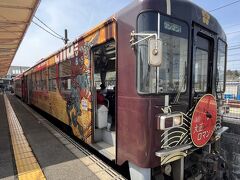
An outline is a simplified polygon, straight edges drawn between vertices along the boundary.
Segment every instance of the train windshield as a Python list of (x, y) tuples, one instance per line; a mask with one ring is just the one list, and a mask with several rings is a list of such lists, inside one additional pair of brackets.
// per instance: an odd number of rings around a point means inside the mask
[[(137, 84), (138, 92), (142, 94), (150, 94), (169, 93), (186, 92), (186, 74), (188, 54), (188, 26), (183, 22), (170, 17), (164, 16), (156, 12), (148, 12), (142, 13), (139, 15), (137, 23), (138, 33), (156, 33), (162, 41), (163, 45), (163, 50), (162, 48), (163, 55), (162, 64), (158, 67), (154, 67), (148, 64), (148, 39), (141, 41), (137, 46)], [(138, 40), (145, 38), (139, 35)]]

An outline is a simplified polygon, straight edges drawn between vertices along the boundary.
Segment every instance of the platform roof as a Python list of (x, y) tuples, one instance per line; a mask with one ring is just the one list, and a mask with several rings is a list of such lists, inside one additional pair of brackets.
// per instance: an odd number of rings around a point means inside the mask
[(40, 0), (0, 0), (0, 77), (4, 77), (6, 75), (9, 68), (20, 44), (28, 27), (29, 26), (33, 16), (40, 2)]

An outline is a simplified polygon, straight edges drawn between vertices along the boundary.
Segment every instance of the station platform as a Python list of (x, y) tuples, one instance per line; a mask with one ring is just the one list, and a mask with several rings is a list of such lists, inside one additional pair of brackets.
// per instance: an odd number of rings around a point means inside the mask
[(121, 175), (114, 170), (97, 157), (84, 148), (77, 144), (67, 138), (66, 134), (58, 132), (48, 121), (14, 96), (9, 94), (0, 94), (0, 179), (21, 179), (25, 180), (27, 179), (31, 180), (38, 179), (87, 179), (91, 180), (100, 179), (124, 179)]

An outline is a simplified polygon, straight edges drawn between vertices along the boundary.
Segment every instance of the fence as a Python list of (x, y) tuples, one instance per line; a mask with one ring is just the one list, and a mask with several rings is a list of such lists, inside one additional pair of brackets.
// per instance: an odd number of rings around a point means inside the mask
[(226, 89), (224, 95), (225, 100), (225, 104), (229, 107), (229, 113), (225, 114), (226, 117), (231, 118), (236, 118), (240, 120), (240, 82), (227, 82), (226, 85)]

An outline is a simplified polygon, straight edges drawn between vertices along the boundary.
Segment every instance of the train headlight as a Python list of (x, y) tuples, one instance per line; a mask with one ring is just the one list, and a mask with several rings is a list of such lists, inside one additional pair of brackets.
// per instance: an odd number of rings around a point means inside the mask
[(161, 114), (157, 115), (158, 127), (159, 130), (163, 130), (175, 127), (181, 126), (183, 123), (183, 115), (180, 113), (174, 113), (174, 112), (170, 114)]
[(173, 117), (173, 124), (174, 126), (178, 126), (182, 124), (182, 116), (175, 116), (177, 117)]

